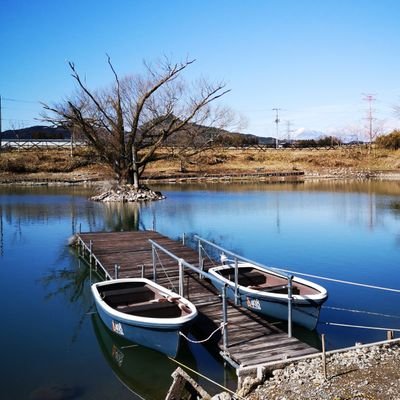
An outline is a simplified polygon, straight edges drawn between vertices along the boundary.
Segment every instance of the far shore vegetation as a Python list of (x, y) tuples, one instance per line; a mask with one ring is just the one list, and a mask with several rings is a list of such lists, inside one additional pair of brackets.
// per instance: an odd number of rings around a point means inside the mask
[[(156, 161), (149, 163), (143, 178), (180, 177), (197, 175), (201, 176), (209, 174), (224, 175), (243, 173), (253, 173), (301, 171), (307, 174), (340, 174), (344, 175), (357, 172), (400, 172), (400, 132), (396, 131), (388, 135), (378, 138), (372, 146), (364, 144), (354, 145), (337, 145), (333, 147), (319, 148), (312, 147), (302, 148), (278, 148), (280, 149), (249, 147), (237, 148), (216, 146), (184, 160), (179, 153), (179, 148), (172, 146), (162, 147), (157, 150), (159, 156)], [(30, 150), (14, 149), (3, 149), (0, 154), (0, 177), (9, 179), (29, 176), (33, 179), (50, 177), (55, 180), (69, 177), (79, 177), (83, 180), (115, 180), (114, 171), (98, 155), (90, 146), (77, 146), (72, 149), (35, 148)]]

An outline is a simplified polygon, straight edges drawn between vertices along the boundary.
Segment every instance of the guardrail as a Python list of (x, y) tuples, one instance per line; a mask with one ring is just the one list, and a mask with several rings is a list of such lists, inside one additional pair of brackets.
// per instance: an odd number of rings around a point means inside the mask
[(87, 143), (83, 141), (75, 141), (60, 139), (1, 139), (1, 148), (4, 149), (25, 149), (23, 150), (38, 148), (66, 148), (82, 146), (87, 146)]
[[(239, 305), (239, 301), (240, 297), (239, 293), (238, 274), (238, 262), (240, 261), (252, 264), (260, 267), (264, 269), (269, 269), (264, 265), (259, 263), (248, 259), (222, 247), (214, 243), (195, 235), (194, 237), (198, 242), (199, 265), (203, 270), (204, 262), (202, 255), (202, 251), (203, 249), (202, 242), (222, 252), (221, 259), (227, 254), (233, 257), (234, 269), (235, 273), (234, 278), (234, 291), (235, 305)], [(292, 317), (293, 295), (293, 275), (282, 272), (278, 272), (281, 276), (287, 279), (288, 283), (288, 337), (292, 337)], [(227, 262), (227, 259), (223, 260)]]

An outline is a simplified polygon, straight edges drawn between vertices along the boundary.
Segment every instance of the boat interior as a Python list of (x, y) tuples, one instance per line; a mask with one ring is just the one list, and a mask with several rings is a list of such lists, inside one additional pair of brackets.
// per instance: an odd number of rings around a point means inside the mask
[[(261, 291), (282, 294), (288, 294), (288, 286), (286, 277), (281, 277), (268, 273), (268, 271), (261, 271), (260, 269), (249, 267), (238, 267), (238, 284), (247, 288)], [(293, 282), (292, 293), (296, 295), (310, 295), (319, 293), (317, 290), (307, 285), (296, 282)], [(223, 277), (233, 282), (235, 281), (235, 272), (234, 267), (223, 269), (216, 271)]]
[(180, 301), (180, 296), (166, 296), (155, 288), (143, 282), (122, 282), (118, 283), (111, 283), (108, 285), (97, 286), (101, 298), (111, 307), (117, 311), (136, 316), (152, 318), (176, 318), (190, 314), (191, 310), (185, 304)]

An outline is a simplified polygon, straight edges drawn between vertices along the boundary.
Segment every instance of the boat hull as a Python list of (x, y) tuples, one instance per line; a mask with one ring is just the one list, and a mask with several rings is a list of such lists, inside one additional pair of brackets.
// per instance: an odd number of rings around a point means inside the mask
[[(239, 304), (244, 307), (254, 312), (277, 319), (287, 321), (288, 319), (288, 299), (287, 295), (269, 293), (265, 291), (250, 289), (244, 286), (238, 285)], [(314, 330), (318, 322), (321, 306), (327, 297), (325, 289), (315, 284), (309, 283), (315, 287), (321, 289), (321, 293), (315, 296), (305, 296), (293, 295), (292, 300), (292, 322), (310, 330)], [(226, 285), (226, 294), (229, 299), (235, 300), (235, 286), (233, 281), (224, 278), (217, 272), (228, 267), (215, 267), (208, 271), (218, 279), (213, 281), (213, 285), (219, 290), (222, 290), (223, 286)], [(294, 282), (303, 282), (307, 282), (299, 278), (294, 278)], [(249, 264), (243, 264), (243, 267), (248, 268)]]
[(148, 326), (141, 324), (134, 323), (121, 319), (122, 318), (117, 319), (113, 316), (105, 312), (101, 307), (97, 306), (98, 313), (101, 319), (110, 331), (117, 335), (121, 336), (130, 341), (138, 344), (161, 352), (171, 357), (175, 357), (178, 353), (181, 334), (179, 332), (184, 331), (188, 328), (187, 324), (182, 324), (168, 325), (160, 327)]
[[(181, 334), (187, 331), (197, 315), (197, 310), (192, 303), (163, 287), (143, 278), (132, 278), (96, 283), (91, 287), (97, 311), (105, 326), (113, 333), (135, 343), (158, 351), (172, 357), (177, 355), (179, 348)], [(155, 299), (146, 300), (141, 298), (138, 303), (132, 303), (133, 308), (129, 311), (124, 311), (111, 305), (110, 301), (106, 294), (110, 292), (123, 292), (123, 297), (139, 288), (139, 297), (142, 287), (148, 287), (147, 291), (165, 298), (162, 303)], [(182, 306), (186, 309), (185, 314), (179, 315), (175, 312)], [(146, 308), (151, 307), (150, 313), (140, 312), (140, 306)], [(174, 305), (173, 296), (180, 305)], [(171, 315), (171, 306), (174, 310)], [(172, 302), (166, 300), (170, 297)]]
[[(239, 299), (240, 305), (254, 312), (277, 319), (287, 321), (288, 319), (288, 302), (280, 301), (273, 299), (261, 297), (248, 292), (244, 288), (239, 288)], [(304, 327), (310, 330), (314, 330), (317, 325), (321, 306), (317, 304), (309, 304), (293, 301), (292, 306), (292, 322), (296, 324)], [(234, 287), (228, 286), (226, 290), (227, 296), (230, 300), (235, 300)], [(223, 284), (214, 283), (214, 285), (217, 289), (222, 290)]]

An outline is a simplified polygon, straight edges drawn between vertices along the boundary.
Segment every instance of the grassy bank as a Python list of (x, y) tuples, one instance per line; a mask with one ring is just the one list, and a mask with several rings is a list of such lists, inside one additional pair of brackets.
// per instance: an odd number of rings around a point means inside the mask
[[(307, 175), (318, 176), (353, 175), (358, 173), (367, 174), (373, 174), (377, 172), (392, 172), (400, 174), (400, 150), (395, 151), (378, 149), (369, 150), (363, 147), (345, 147), (332, 150), (317, 150), (305, 149), (301, 150), (281, 149), (258, 150), (254, 149), (218, 149), (204, 153), (191, 160), (187, 160), (183, 163), (184, 173), (181, 161), (173, 157), (166, 160), (150, 163), (144, 174), (148, 177), (153, 177), (194, 174), (217, 174), (226, 175), (238, 173), (256, 173), (302, 171)], [(19, 151), (7, 151), (0, 153), (0, 177), (4, 179), (35, 178), (65, 179), (102, 180), (112, 179), (113, 174), (109, 167), (101, 162), (94, 152), (86, 148), (75, 149), (73, 157), (68, 149), (42, 149)]]

